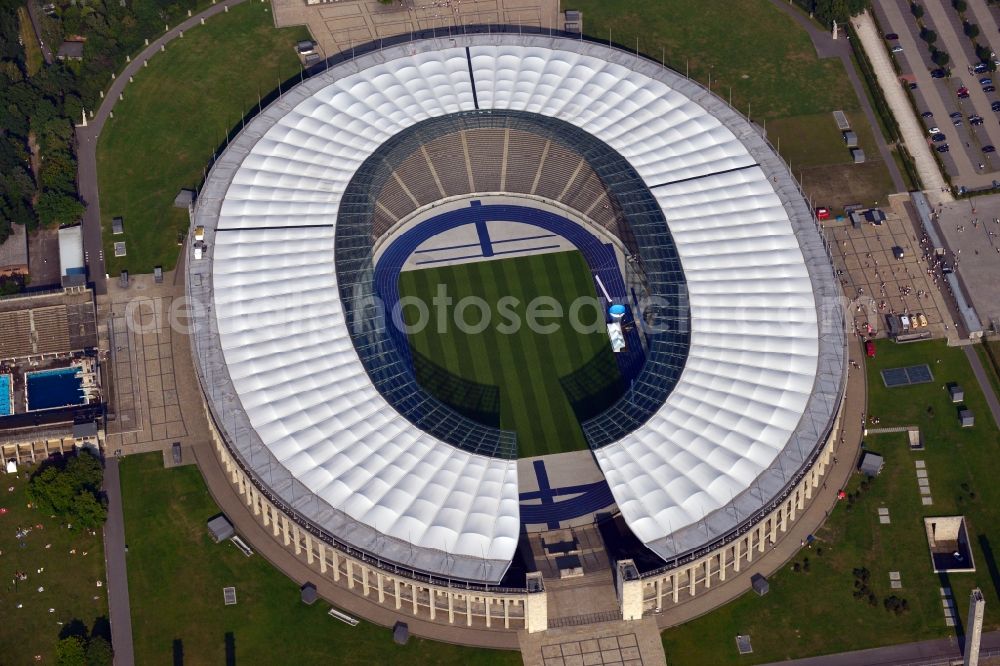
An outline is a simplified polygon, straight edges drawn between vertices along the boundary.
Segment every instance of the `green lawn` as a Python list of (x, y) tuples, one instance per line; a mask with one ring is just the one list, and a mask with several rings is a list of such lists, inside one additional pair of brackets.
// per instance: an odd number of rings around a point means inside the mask
[[(187, 211), (172, 207), (174, 198), (180, 189), (198, 185), (216, 147), (247, 110), (257, 104), (258, 94), (266, 94), (300, 70), (294, 50), (295, 41), (309, 37), (305, 27), (274, 29), (269, 3), (246, 2), (214, 17), (169, 44), (165, 53), (156, 54), (128, 87), (101, 133), (97, 154), (105, 253), (109, 272), (113, 275), (125, 268), (135, 273), (150, 273), (157, 264), (169, 269), (176, 265), (178, 233), (187, 228)], [(116, 216), (123, 216), (128, 256), (115, 259), (112, 243), (124, 237), (111, 235), (111, 219)]]
[[(298, 586), (257, 554), (246, 559), (231, 543), (214, 544), (207, 535), (206, 521), (220, 511), (212, 500), (196, 467), (164, 469), (160, 452), (128, 457), (120, 463), (127, 539), (129, 586), (136, 664), (176, 664), (175, 651), (181, 651), (184, 664), (225, 664), (227, 636), (235, 650), (235, 663), (258, 664), (449, 664), (512, 665), (521, 663), (519, 653), (471, 649), (412, 638), (405, 648), (392, 643), (391, 630), (363, 622), (352, 628), (326, 615), (329, 605), (322, 601), (310, 607), (300, 603)], [(224, 606), (222, 588), (235, 585), (238, 603), (234, 606)]]
[[(59, 520), (27, 506), (27, 476), (32, 470), (21, 466), (19, 475), (3, 475), (0, 491), (0, 507), (7, 510), (0, 517), (0, 575), (3, 581), (0, 596), (0, 664), (33, 664), (35, 655), (42, 655), (42, 663), (55, 663), (55, 648), (61, 633), (80, 623), (90, 632), (96, 627), (107, 637), (107, 607), (102, 539), (99, 531), (94, 535), (64, 527)], [(31, 528), (23, 540), (16, 539), (17, 528)], [(15, 572), (24, 572), (28, 577), (26, 581), (13, 581)]]
[[(861, 493), (853, 502), (842, 501), (817, 535), (819, 542), (798, 555), (799, 572), (790, 562), (773, 577), (769, 594), (762, 598), (749, 594), (704, 617), (662, 634), (668, 660), (672, 666), (692, 664), (750, 664), (955, 635), (944, 623), (939, 587), (951, 587), (960, 613), (965, 616), (970, 588), (980, 585), (987, 599), (986, 630), (1000, 628), (1000, 574), (982, 546), (1000, 550), (1000, 488), (994, 481), (1000, 474), (1000, 437), (962, 350), (937, 341), (902, 345), (881, 341), (877, 358), (869, 362), (870, 413), (879, 417), (881, 426), (919, 424), (927, 443), (926, 451), (910, 453), (905, 433), (867, 437), (866, 447), (885, 456), (886, 470), (862, 492), (857, 474), (847, 490)], [(978, 572), (971, 574), (953, 574), (945, 580), (931, 571), (922, 517), (958, 513), (967, 516)], [(886, 390), (877, 374), (880, 369), (928, 362), (936, 379), (931, 384)], [(956, 411), (942, 386), (955, 380), (964, 387), (968, 405), (977, 416), (976, 427), (963, 430), (957, 426)], [(865, 567), (871, 571), (871, 586), (880, 603), (876, 608), (853, 598), (855, 567)], [(921, 503), (913, 460), (925, 460), (934, 504), (926, 507)], [(881, 601), (892, 593), (906, 599), (911, 610), (900, 617), (886, 611)], [(733, 636), (750, 633), (755, 653), (747, 657), (738, 657)], [(896, 591), (889, 587), (888, 571), (900, 571), (904, 588)], [(879, 524), (877, 507), (890, 509), (891, 525)], [(801, 570), (804, 557), (810, 560), (809, 572)]]
[[(581, 253), (572, 251), (403, 272), (400, 277), (400, 295), (421, 298), (431, 309), (430, 325), (410, 333), (410, 343), (417, 356), (429, 359), (450, 374), (477, 384), (499, 387), (499, 426), (517, 431), (520, 458), (586, 448), (586, 442), (565, 388), (572, 381), (567, 377), (581, 368), (600, 368), (598, 381), (588, 387), (592, 394), (583, 397), (606, 403), (616, 391), (620, 378), (601, 315), (592, 308), (583, 308), (579, 319), (588, 324), (596, 320), (600, 329), (580, 333), (570, 325), (568, 314), (571, 303), (579, 297), (596, 298), (594, 281)], [(469, 296), (481, 296), (490, 307), (490, 325), (481, 332), (462, 332), (455, 324), (455, 309), (450, 310), (446, 331), (439, 332), (431, 300), (440, 285), (444, 285), (455, 303)], [(553, 297), (567, 316), (561, 319), (539, 319), (541, 324), (559, 323), (553, 333), (535, 332), (527, 324), (526, 308), (533, 297)], [(503, 296), (518, 299), (512, 310), (523, 325), (506, 333), (498, 306)], [(477, 324), (482, 318), (479, 310), (470, 306), (461, 312), (466, 324)], [(423, 377), (418, 363), (418, 377), (428, 390), (450, 404), (454, 404)], [(414, 306), (403, 309), (408, 325), (416, 323), (420, 314)]]
[[(664, 58), (667, 65), (706, 85), (711, 74), (712, 90), (726, 100), (731, 97), (733, 106), (765, 126), (771, 143), (779, 144), (781, 153), (804, 182), (804, 189), (817, 204), (839, 209), (849, 203), (881, 200), (894, 189), (886, 166), (879, 157), (870, 128), (860, 108), (860, 103), (838, 58), (819, 60), (808, 34), (768, 0), (740, 0), (737, 12), (729, 0), (662, 0), (652, 3), (639, 0), (576, 0), (562, 3), (563, 8), (582, 10), (586, 35), (601, 40), (611, 39), (627, 48), (635, 48), (657, 60)], [(854, 166), (830, 112), (836, 109), (847, 111), (869, 163)]]

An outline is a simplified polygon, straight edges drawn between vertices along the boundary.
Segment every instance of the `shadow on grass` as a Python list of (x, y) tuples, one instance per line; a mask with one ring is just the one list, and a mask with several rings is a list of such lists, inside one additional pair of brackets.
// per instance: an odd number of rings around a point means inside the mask
[(75, 618), (64, 624), (59, 633), (59, 639), (61, 640), (72, 637), (77, 637), (86, 641), (89, 635), (87, 626), (84, 622), (77, 618)]
[(964, 629), (961, 618), (958, 612), (958, 606), (954, 602), (954, 591), (951, 586), (950, 582), (950, 578), (947, 572), (939, 572), (938, 575), (941, 587), (950, 591), (953, 602), (955, 612), (953, 617), (954, 621), (954, 629), (957, 641), (960, 645), (964, 644)]
[(236, 666), (235, 639), (233, 632), (226, 632), (225, 637), (225, 660), (226, 666)]
[(978, 536), (978, 541), (984, 556), (993, 586), (997, 594), (1000, 595), (1000, 570), (998, 570), (997, 564), (988, 537), (983, 533)]
[(172, 645), (172, 650), (173, 666), (183, 666), (184, 662), (184, 654), (183, 641), (178, 638), (174, 638)]

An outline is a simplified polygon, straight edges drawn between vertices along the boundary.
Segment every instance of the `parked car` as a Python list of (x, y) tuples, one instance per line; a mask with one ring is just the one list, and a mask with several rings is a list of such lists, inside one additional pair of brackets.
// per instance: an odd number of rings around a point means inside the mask
[(984, 86), (982, 89), (984, 93), (992, 93), (996, 91), (996, 87), (992, 85), (987, 85), (989, 86)]
[(900, 316), (900, 322), (902, 326), (903, 330), (908, 330), (910, 327), (910, 319), (908, 315), (904, 314)]
[(936, 126), (932, 127), (928, 129), (929, 134), (936, 134), (941, 132), (940, 128)]
[(944, 142), (944, 144), (939, 145), (935, 148), (940, 153), (945, 153), (949, 152), (950, 148), (948, 144)]
[(949, 114), (950, 119), (951, 118), (961, 118), (962, 114), (959, 112), (953, 112)]
[(955, 118), (953, 121), (953, 125), (957, 127), (962, 126), (963, 122), (961, 118)]
[[(933, 113), (929, 111), (925, 111), (920, 115), (924, 118), (931, 118), (933, 117)], [(1000, 105), (1000, 102), (996, 103)], [(1000, 110), (1000, 109), (994, 109), (996, 110)]]
[(910, 90), (914, 90), (918, 88), (918, 86), (917, 82), (910, 82), (909, 84), (909, 88)]
[(996, 112), (1000, 112), (1000, 101), (996, 101), (992, 102), (991, 107), (992, 111)]
[(898, 40), (898, 34), (894, 33), (888, 33), (884, 35), (885, 40), (893, 41)]
[(816, 207), (815, 212), (817, 220), (827, 220), (831, 218), (831, 214), (828, 208), (824, 207)]
[(903, 47), (897, 44), (897, 45), (892, 48), (891, 51), (894, 54), (903, 52)]
[(938, 67), (937, 69), (931, 70), (930, 74), (932, 78), (945, 78), (947, 75), (947, 71)]
[(942, 142), (946, 140), (946, 136), (942, 133), (938, 133), (931, 136), (931, 140), (934, 142), (938, 143)]
[(977, 74), (986, 72), (988, 69), (988, 64), (980, 62), (973, 67), (972, 71)]
[(983, 125), (984, 121), (983, 117), (977, 116), (970, 116), (969, 121), (971, 125), (975, 126), (979, 126)]
[(985, 153), (994, 153), (996, 150), (994, 146), (992, 145), (985, 145), (981, 150)]
[(979, 84), (984, 86), (988, 85), (992, 85), (992, 81), (990, 77), (987, 77), (979, 79)]
[(965, 92), (959, 92), (957, 96), (958, 96), (959, 99), (967, 99), (971, 96), (970, 95), (967, 91)]

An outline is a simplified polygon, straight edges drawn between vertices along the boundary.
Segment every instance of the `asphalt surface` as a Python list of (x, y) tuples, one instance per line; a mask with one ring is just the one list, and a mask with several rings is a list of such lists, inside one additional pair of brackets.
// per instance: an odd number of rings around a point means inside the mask
[(112, 82), (100, 106), (86, 126), (77, 126), (76, 131), (78, 150), (78, 190), (86, 206), (83, 218), (83, 242), (88, 275), (98, 295), (107, 294), (106, 277), (107, 272), (103, 252), (100, 205), (96, 160), (98, 138), (115, 105), (126, 89), (130, 76), (136, 75), (145, 62), (182, 33), (200, 25), (201, 20), (223, 12), (228, 8), (246, 0), (223, 0), (169, 30), (152, 42), (121, 71)]
[(126, 562), (126, 545), (118, 463), (116, 458), (112, 457), (105, 460), (104, 481), (104, 488), (108, 501), (108, 516), (104, 528), (104, 539), (108, 601), (115, 666), (131, 666), (135, 662), (134, 657)]
[(872, 128), (879, 154), (888, 169), (896, 192), (903, 192), (907, 190), (904, 180), (881, 132), (877, 118), (851, 58), (852, 50), (846, 30), (841, 31), (838, 39), (834, 40), (831, 33), (820, 29), (796, 7), (780, 0), (771, 0), (772, 5), (790, 17), (803, 29), (808, 33), (820, 59), (835, 57), (840, 59), (868, 122)]
[[(948, 664), (954, 659), (960, 659), (963, 645), (955, 637), (902, 644), (872, 649), (847, 652), (830, 655), (766, 664), (761, 666), (927, 666)], [(982, 634), (980, 656), (1000, 654), (1000, 632), (995, 631)]]

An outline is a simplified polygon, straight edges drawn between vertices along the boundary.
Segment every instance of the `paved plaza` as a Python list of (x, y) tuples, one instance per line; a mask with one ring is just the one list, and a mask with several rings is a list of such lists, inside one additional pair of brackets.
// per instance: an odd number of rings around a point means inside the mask
[(108, 301), (104, 306), (108, 312), (108, 355), (111, 371), (112, 418), (108, 422), (109, 452), (135, 453), (162, 449), (177, 441), (188, 447), (198, 432), (205, 439), (204, 420), (185, 336), (175, 326), (184, 324), (184, 318), (176, 316), (175, 300), (182, 296), (183, 287), (172, 285), (173, 273), (168, 273), (163, 284), (155, 284), (152, 275), (133, 276), (128, 287), (123, 289), (115, 282), (108, 282)]
[(462, 26), (480, 24), (506, 24), (548, 28), (559, 25), (559, 6), (552, 0), (415, 0), (384, 5), (376, 0), (338, 0), (308, 6), (301, 0), (272, 0), (276, 26), (306, 25), (315, 40), (319, 43), (321, 56), (328, 57), (361, 44), (417, 30), (452, 27), (460, 32)]
[[(855, 330), (866, 331), (867, 323), (873, 327), (872, 337), (885, 337), (885, 314), (923, 314), (928, 320), (928, 329), (933, 337), (944, 337), (954, 330), (953, 322), (939, 288), (942, 280), (928, 273), (929, 265), (920, 241), (921, 234), (905, 205), (908, 195), (892, 195), (888, 206), (883, 207), (887, 219), (879, 226), (864, 222), (856, 229), (847, 221), (824, 222), (824, 229), (830, 244), (836, 270), (846, 297), (852, 301), (851, 309)], [(900, 260), (894, 256), (893, 248), (902, 248), (903, 255)]]

